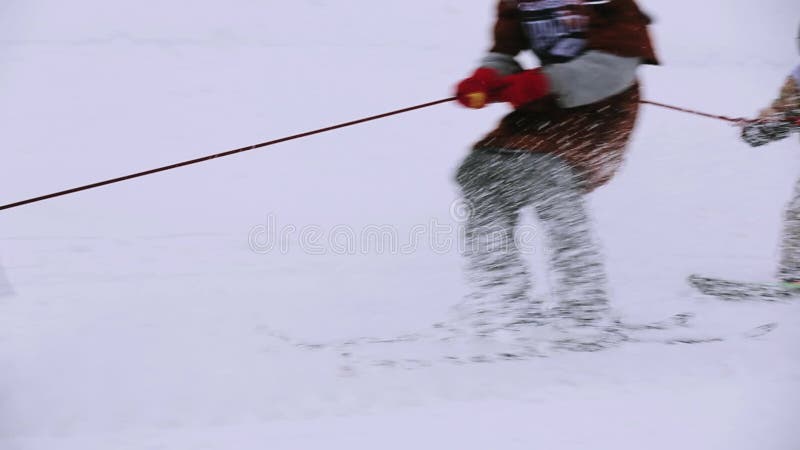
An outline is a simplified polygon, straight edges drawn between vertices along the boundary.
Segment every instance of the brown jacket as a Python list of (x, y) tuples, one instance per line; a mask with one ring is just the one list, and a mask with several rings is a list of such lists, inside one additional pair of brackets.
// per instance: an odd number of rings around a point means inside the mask
[[(555, 98), (551, 96), (523, 107), (506, 116), (497, 128), (475, 145), (475, 150), (531, 151), (557, 154), (563, 157), (575, 170), (584, 183), (585, 190), (590, 191), (610, 180), (622, 163), (625, 149), (637, 117), (639, 101), (639, 87), (635, 85), (625, 91), (595, 103), (568, 109), (559, 107)], [(589, 18), (586, 50), (597, 50), (625, 57), (636, 57), (648, 64), (658, 64), (647, 30), (649, 20), (639, 9), (633, 0), (612, 0), (609, 4), (598, 6), (573, 5), (577, 12)], [(518, 0), (501, 0), (498, 9), (498, 18), (494, 28), (494, 44), (491, 51), (513, 56), (532, 47), (522, 24)]]
[(773, 120), (777, 117), (781, 117), (785, 116), (796, 117), (800, 112), (800, 67), (798, 67), (792, 75), (788, 77), (786, 81), (782, 87), (778, 98), (774, 100), (770, 107), (761, 111), (759, 117), (762, 120)]

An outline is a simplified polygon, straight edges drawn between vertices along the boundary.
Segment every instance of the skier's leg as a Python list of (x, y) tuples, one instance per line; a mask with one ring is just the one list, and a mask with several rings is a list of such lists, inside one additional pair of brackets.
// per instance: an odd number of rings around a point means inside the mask
[(782, 281), (791, 282), (796, 282), (800, 281), (800, 180), (798, 180), (792, 199), (788, 205), (784, 215), (784, 220), (781, 245), (781, 258), (778, 272), (778, 276)]
[(604, 265), (600, 250), (592, 235), (584, 194), (572, 169), (558, 157), (548, 155), (539, 162), (540, 181), (534, 202), (537, 214), (543, 226), (549, 247), (551, 268), (555, 276), (555, 294), (559, 303), (557, 311), (560, 316), (574, 320), (579, 324), (592, 325), (608, 311), (607, 284)]
[(520, 208), (524, 205), (519, 186), (513, 178), (517, 156), (483, 152), (472, 152), (458, 170), (457, 179), (470, 212), (465, 228), (464, 254), (467, 259), (467, 274), (471, 292), (457, 309), (464, 320), (481, 330), (489, 332), (525, 320), (533, 305), (529, 297), (531, 284), (530, 275), (517, 247), (514, 235)]

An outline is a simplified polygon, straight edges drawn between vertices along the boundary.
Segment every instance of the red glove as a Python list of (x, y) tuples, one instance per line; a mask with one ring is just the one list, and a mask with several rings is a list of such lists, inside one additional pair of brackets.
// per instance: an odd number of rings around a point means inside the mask
[(457, 85), (456, 92), (457, 100), (463, 105), (470, 108), (479, 109), (484, 107), (487, 103), (500, 101), (498, 94), (500, 89), (505, 86), (505, 82), (498, 72), (490, 68), (483, 67), (476, 70), (472, 76), (462, 81)]
[(539, 99), (549, 94), (550, 90), (550, 84), (545, 74), (539, 69), (527, 70), (502, 78), (506, 85), (499, 93), (500, 99), (510, 103), (516, 108)]

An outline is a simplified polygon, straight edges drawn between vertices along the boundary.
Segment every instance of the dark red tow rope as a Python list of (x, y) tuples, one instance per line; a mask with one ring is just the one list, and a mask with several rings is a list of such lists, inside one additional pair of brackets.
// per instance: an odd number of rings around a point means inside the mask
[(281, 143), (331, 131), (412, 111), (425, 108), (455, 100), (455, 96), (389, 112), (339, 124), (278, 139), (207, 156), (149, 170), (94, 183), (33, 198), (28, 199), (0, 206), (0, 211), (14, 208), (96, 188), (178, 168), (196, 164)]
[(733, 118), (725, 116), (711, 114), (689, 109), (674, 106), (662, 103), (646, 100), (641, 100), (640, 103), (647, 104), (664, 108), (700, 116), (724, 121), (736, 124), (747, 123), (752, 122), (752, 120), (741, 118)]
[[(14, 208), (104, 186), (182, 167), (200, 163), (281, 143), (356, 125), (437, 105), (454, 101), (457, 97), (452, 97), (421, 104), (331, 126), (278, 139), (182, 162), (90, 184), (16, 202), (0, 206), (0, 211)], [(696, 115), (739, 124), (750, 121), (740, 118), (733, 118), (710, 114), (651, 101), (642, 100), (641, 103), (665, 108)]]

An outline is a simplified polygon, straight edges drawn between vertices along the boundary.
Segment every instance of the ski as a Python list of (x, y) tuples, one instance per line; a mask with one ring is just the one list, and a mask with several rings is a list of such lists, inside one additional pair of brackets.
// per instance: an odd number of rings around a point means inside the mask
[(713, 334), (693, 329), (690, 322), (693, 317), (691, 313), (681, 313), (656, 322), (634, 323), (618, 320), (604, 327), (579, 329), (575, 328), (560, 329), (547, 326), (534, 326), (528, 329), (510, 330), (494, 335), (477, 335), (465, 329), (451, 328), (443, 324), (438, 324), (422, 332), (386, 337), (363, 337), (332, 342), (305, 342), (271, 330), (267, 333), (275, 339), (297, 350), (330, 352), (338, 354), (346, 370), (352, 370), (359, 366), (410, 369), (424, 368), (439, 364), (464, 365), (526, 360), (551, 357), (563, 352), (595, 352), (635, 343), (646, 344), (680, 345), (717, 343), (739, 338), (744, 339), (758, 338), (772, 332), (778, 325), (774, 323), (765, 324), (740, 332)]
[(696, 275), (691, 275), (687, 278), (689, 284), (703, 294), (728, 301), (762, 301), (771, 302), (791, 300), (800, 297), (800, 289), (793, 287), (788, 287), (781, 283), (757, 282), (745, 282), (728, 280), (720, 278), (708, 277)]

